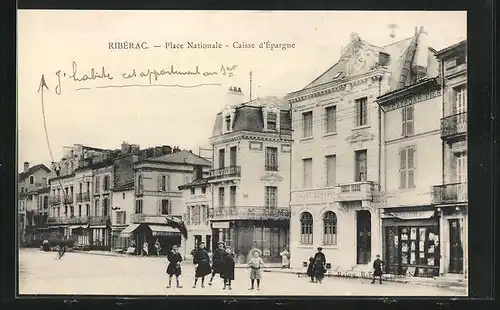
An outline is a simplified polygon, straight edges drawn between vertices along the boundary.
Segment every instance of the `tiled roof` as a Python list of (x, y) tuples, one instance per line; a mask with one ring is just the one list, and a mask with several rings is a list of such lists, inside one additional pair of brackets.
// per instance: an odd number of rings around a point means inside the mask
[(171, 154), (161, 156), (147, 159), (144, 161), (159, 161), (173, 163), (187, 164), (205, 166), (211, 166), (211, 162), (205, 159), (186, 150), (182, 150), (182, 151)]
[(36, 171), (40, 169), (44, 169), (46, 172), (50, 173), (50, 169), (43, 164), (39, 164), (29, 168), (28, 171), (20, 173), (19, 174), (19, 181), (21, 181), (23, 180), (32, 174)]
[(451, 52), (456, 49), (463, 48), (465, 48), (467, 44), (467, 40), (464, 40), (457, 43), (447, 47), (437, 52), (436, 53), (436, 57), (440, 58), (443, 56), (444, 56), (450, 52)]

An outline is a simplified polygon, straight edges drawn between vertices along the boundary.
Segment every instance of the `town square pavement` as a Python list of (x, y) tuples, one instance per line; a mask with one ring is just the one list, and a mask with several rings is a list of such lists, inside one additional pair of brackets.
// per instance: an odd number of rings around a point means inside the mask
[(167, 262), (164, 257), (146, 257), (106, 256), (81, 253), (66, 253), (60, 260), (56, 258), (56, 252), (43, 252), (36, 249), (20, 249), (19, 254), (19, 295), (23, 294), (102, 295), (228, 295), (262, 296), (271, 295), (296, 296), (304, 295), (337, 296), (452, 296), (466, 296), (466, 288), (452, 287), (437, 287), (406, 283), (386, 282), (382, 284), (371, 284), (369, 279), (327, 278), (321, 284), (309, 283), (307, 278), (299, 278), (296, 274), (273, 272), (264, 272), (260, 290), (249, 290), (249, 272), (247, 268), (237, 268), (231, 291), (222, 289), (222, 280), (216, 276), (211, 287), (206, 279), (205, 288), (192, 288), (194, 269), (192, 263), (187, 261), (183, 263), (181, 281), (182, 288), (175, 288), (175, 281), (170, 289), (166, 288), (168, 277), (165, 273)]

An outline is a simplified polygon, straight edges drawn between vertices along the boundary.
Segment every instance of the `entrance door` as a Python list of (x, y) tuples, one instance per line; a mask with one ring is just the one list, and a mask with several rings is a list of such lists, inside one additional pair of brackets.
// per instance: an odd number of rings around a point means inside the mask
[(458, 219), (449, 219), (450, 235), (450, 258), (449, 273), (463, 273), (463, 252), (461, 236), (461, 231), (460, 224)]
[(371, 215), (369, 211), (364, 210), (356, 212), (357, 216), (357, 264), (366, 264), (370, 262), (371, 258)]

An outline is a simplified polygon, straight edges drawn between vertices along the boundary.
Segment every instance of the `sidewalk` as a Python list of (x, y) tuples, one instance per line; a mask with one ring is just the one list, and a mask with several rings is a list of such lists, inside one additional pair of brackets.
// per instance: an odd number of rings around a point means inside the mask
[[(392, 282), (404, 283), (447, 288), (453, 287), (460, 288), (467, 288), (467, 281), (459, 279), (451, 279), (443, 277), (428, 278), (416, 277), (396, 276), (388, 274), (383, 274), (383, 281)], [(324, 275), (327, 277), (350, 278), (356, 279), (357, 278), (372, 279), (372, 274), (354, 270), (344, 271), (330, 270)], [(262, 271), (267, 272), (290, 273), (295, 274), (299, 277), (307, 277), (305, 269), (300, 269), (266, 268)]]

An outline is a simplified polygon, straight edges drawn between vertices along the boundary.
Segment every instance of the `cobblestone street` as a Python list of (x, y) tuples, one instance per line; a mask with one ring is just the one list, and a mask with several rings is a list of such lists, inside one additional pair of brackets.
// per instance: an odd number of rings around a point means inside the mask
[(362, 279), (326, 278), (322, 284), (309, 283), (306, 278), (298, 278), (297, 275), (274, 272), (264, 272), (260, 290), (249, 291), (249, 271), (245, 268), (237, 268), (232, 290), (222, 290), (222, 280), (216, 277), (211, 287), (206, 279), (205, 288), (192, 288), (194, 268), (190, 262), (185, 262), (182, 269), (181, 284), (184, 288), (166, 288), (168, 277), (165, 273), (166, 265), (166, 259), (153, 257), (117, 257), (76, 253), (66, 253), (61, 260), (57, 260), (55, 252), (42, 252), (35, 249), (22, 249), (19, 255), (19, 294), (73, 294), (96, 295), (242, 295), (251, 296), (274, 295), (300, 295), (345, 296), (357, 295), (376, 296), (463, 296), (467, 293), (464, 288), (444, 288), (414, 284), (387, 282), (380, 284), (370, 284), (370, 280)]

